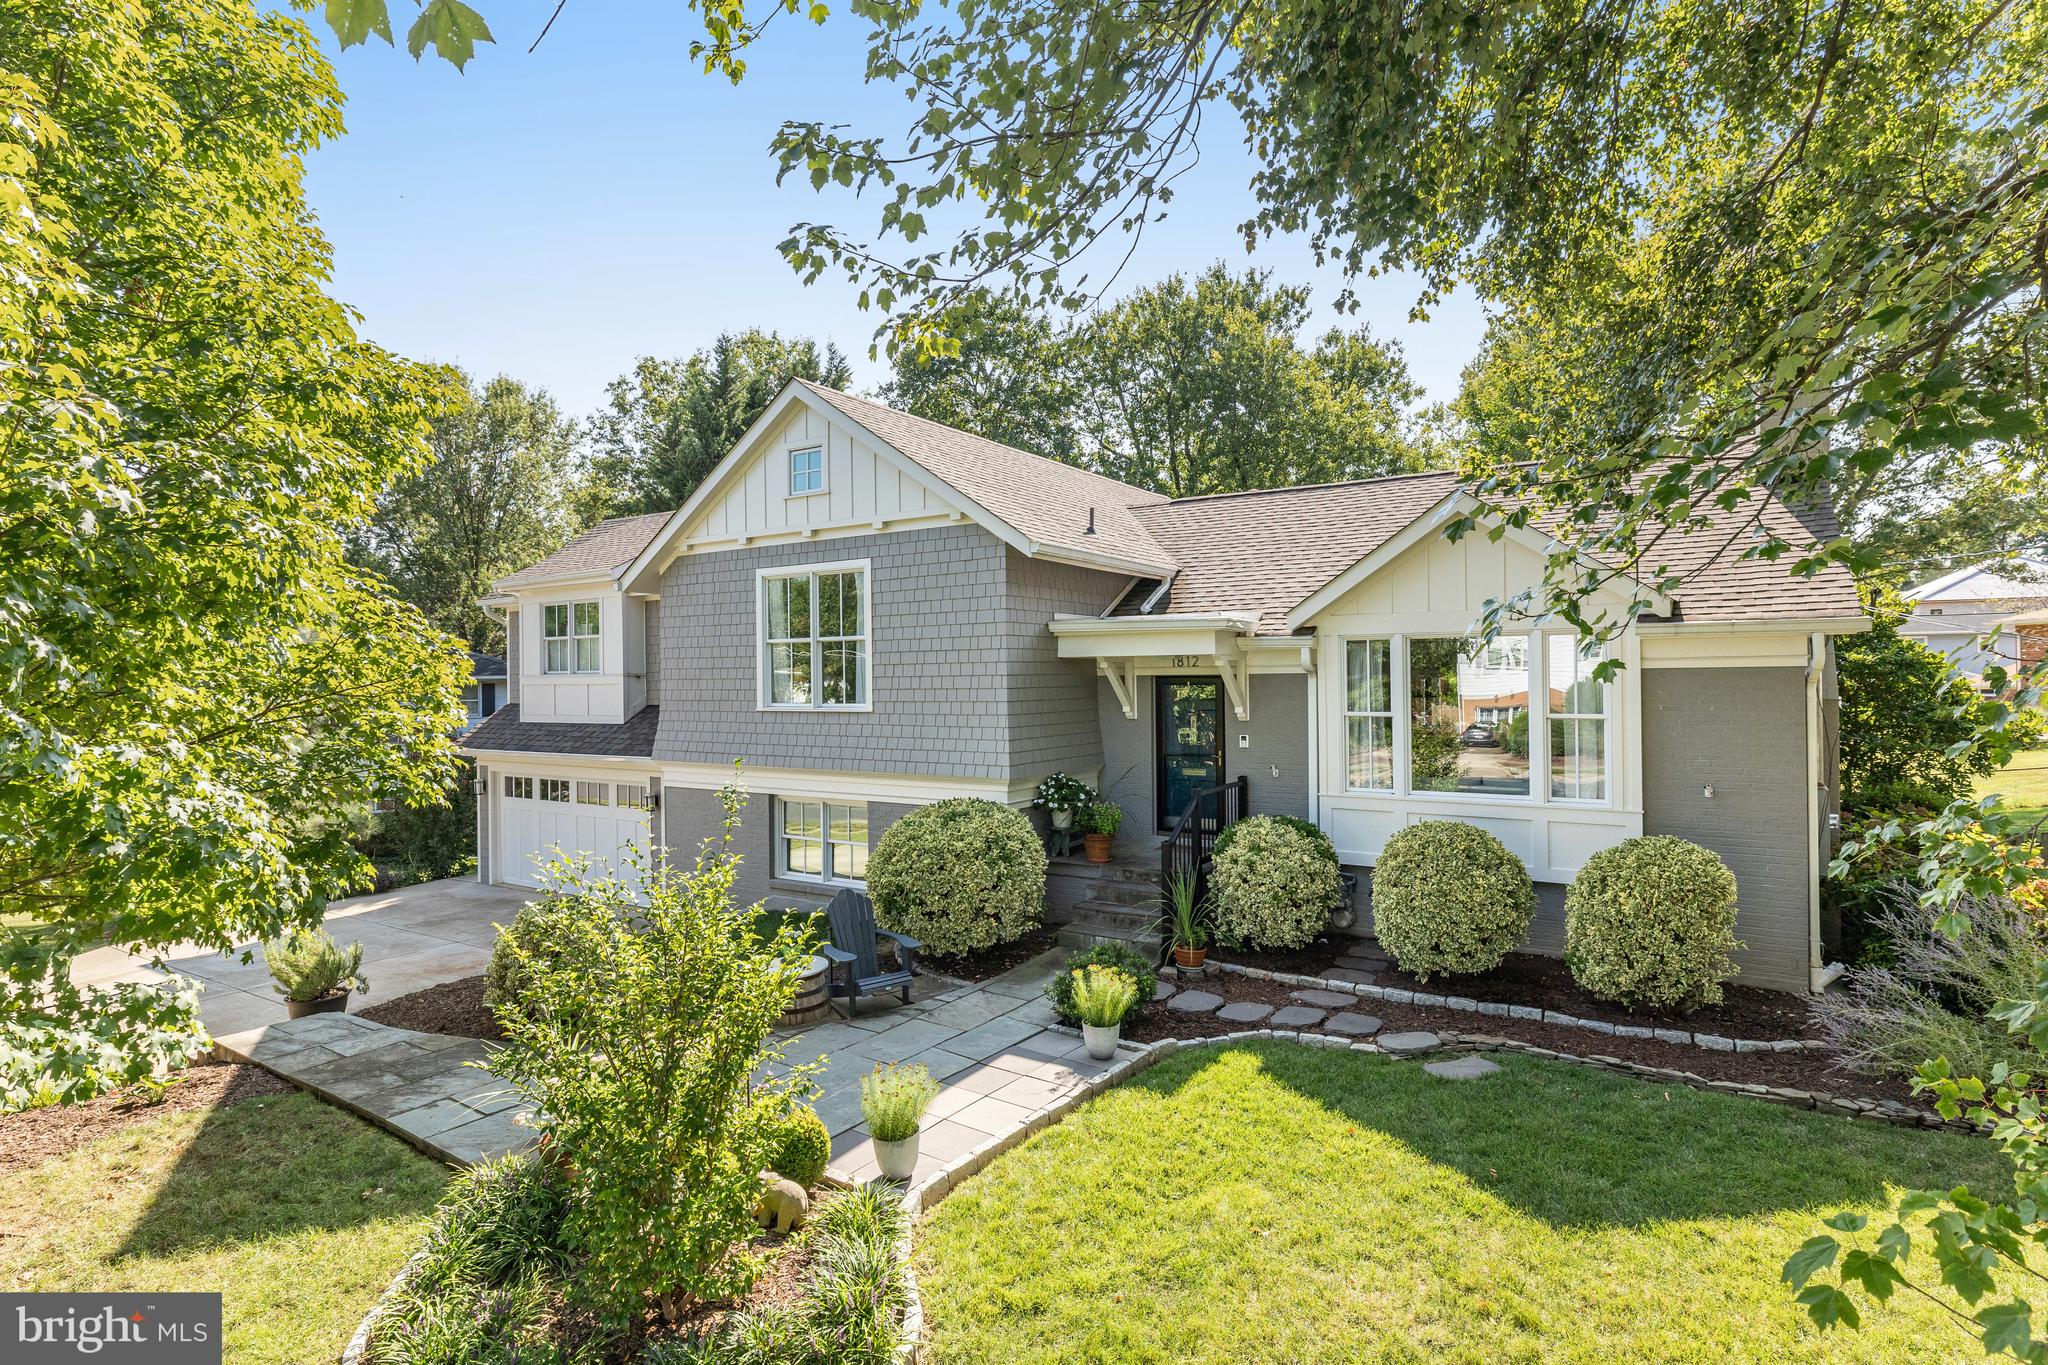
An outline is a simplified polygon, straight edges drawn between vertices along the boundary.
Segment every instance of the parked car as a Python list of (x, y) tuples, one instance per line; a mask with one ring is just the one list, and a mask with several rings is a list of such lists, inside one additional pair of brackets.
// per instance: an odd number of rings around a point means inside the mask
[(1462, 732), (1460, 738), (1461, 743), (1468, 746), (1491, 746), (1497, 744), (1496, 730), (1490, 725), (1476, 722), (1467, 726)]

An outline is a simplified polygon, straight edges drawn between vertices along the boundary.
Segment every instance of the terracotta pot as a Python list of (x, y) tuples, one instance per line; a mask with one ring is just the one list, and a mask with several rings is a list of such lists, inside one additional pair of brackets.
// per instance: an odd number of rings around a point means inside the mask
[(1209, 950), (1205, 947), (1193, 948), (1175, 944), (1173, 954), (1177, 966), (1192, 970), (1202, 966)]
[(295, 1019), (308, 1015), (335, 1012), (345, 1012), (349, 993), (342, 989), (310, 1001), (286, 999), (288, 1018)]
[(1105, 864), (1111, 860), (1113, 836), (1105, 834), (1089, 833), (1083, 835), (1084, 848), (1087, 860), (1092, 863)]

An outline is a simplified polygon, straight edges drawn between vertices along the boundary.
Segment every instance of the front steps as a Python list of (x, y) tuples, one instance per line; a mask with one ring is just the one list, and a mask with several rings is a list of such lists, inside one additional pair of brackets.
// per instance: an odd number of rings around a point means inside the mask
[(1142, 852), (1123, 855), (1106, 864), (1092, 864), (1080, 856), (1056, 857), (1049, 861), (1047, 908), (1048, 919), (1059, 925), (1058, 941), (1064, 946), (1080, 949), (1107, 942), (1121, 943), (1147, 958), (1159, 956), (1164, 941), (1156, 926), (1162, 913), (1160, 872), (1155, 847)]

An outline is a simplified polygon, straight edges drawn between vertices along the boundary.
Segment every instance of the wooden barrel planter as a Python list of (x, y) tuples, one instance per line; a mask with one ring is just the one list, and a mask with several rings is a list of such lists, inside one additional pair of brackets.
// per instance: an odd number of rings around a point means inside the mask
[(825, 1019), (831, 1012), (828, 984), (828, 964), (822, 956), (813, 956), (808, 961), (799, 978), (797, 991), (790, 1005), (781, 1017), (779, 1028), (804, 1028)]

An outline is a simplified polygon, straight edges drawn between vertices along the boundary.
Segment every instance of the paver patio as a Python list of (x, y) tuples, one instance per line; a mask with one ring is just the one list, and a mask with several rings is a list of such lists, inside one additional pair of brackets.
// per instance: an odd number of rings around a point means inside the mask
[[(497, 935), (495, 925), (509, 923), (534, 892), (452, 878), (336, 902), (329, 907), (325, 925), (339, 942), (362, 941), (365, 946), (364, 971), (371, 989), (350, 999), (351, 1010), (483, 972)], [(284, 1004), (273, 988), (260, 943), (252, 942), (227, 955), (198, 947), (175, 947), (163, 956), (166, 968), (200, 983), (202, 1017), (217, 1038), (283, 1020)], [(145, 954), (105, 947), (79, 956), (73, 977), (85, 986), (164, 979)], [(247, 963), (239, 960), (244, 949), (252, 955)]]

